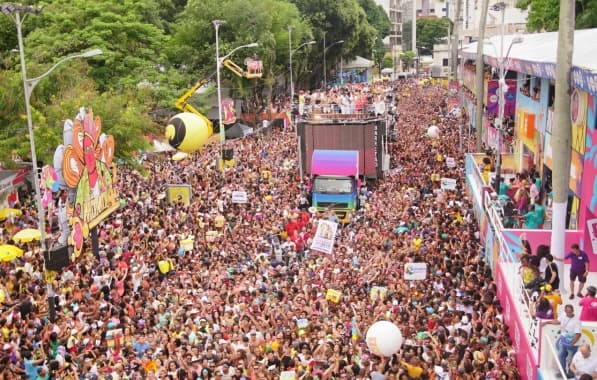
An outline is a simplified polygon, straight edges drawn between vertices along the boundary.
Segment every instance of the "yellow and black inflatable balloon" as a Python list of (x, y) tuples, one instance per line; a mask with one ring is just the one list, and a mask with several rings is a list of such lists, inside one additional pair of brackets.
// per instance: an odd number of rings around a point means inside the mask
[(170, 119), (165, 131), (165, 135), (169, 143), (173, 148), (186, 153), (190, 153), (196, 151), (201, 151), (203, 146), (206, 142), (210, 135), (209, 127), (201, 117), (192, 113), (184, 112), (176, 115)]

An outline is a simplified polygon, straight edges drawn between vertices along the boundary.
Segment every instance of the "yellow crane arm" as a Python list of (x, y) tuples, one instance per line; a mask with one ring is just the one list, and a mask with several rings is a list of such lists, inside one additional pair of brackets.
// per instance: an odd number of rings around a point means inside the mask
[[(184, 112), (189, 112), (197, 115), (204, 121), (208, 128), (210, 137), (213, 133), (213, 123), (204, 115), (197, 110), (194, 106), (189, 103), (189, 100), (197, 90), (206, 84), (216, 73), (215, 70), (211, 75), (198, 81), (179, 98), (175, 103), (176, 108)], [(249, 79), (258, 78), (262, 78), (262, 61), (254, 58), (246, 59), (247, 70), (245, 70), (229, 59), (224, 60), (222, 64), (236, 75), (242, 77)]]
[(180, 110), (184, 112), (188, 112), (193, 113), (200, 117), (204, 121), (208, 128), (208, 132), (209, 136), (213, 135), (213, 123), (204, 115), (198, 111), (195, 107), (191, 105), (188, 101), (193, 95), (197, 90), (207, 83), (213, 74), (209, 78), (199, 80), (196, 84), (184, 93), (175, 103), (175, 107)]
[(247, 70), (245, 70), (231, 60), (227, 59), (222, 62), (222, 64), (236, 75), (242, 77), (249, 79), (260, 78), (262, 77), (262, 61), (254, 59), (247, 59)]

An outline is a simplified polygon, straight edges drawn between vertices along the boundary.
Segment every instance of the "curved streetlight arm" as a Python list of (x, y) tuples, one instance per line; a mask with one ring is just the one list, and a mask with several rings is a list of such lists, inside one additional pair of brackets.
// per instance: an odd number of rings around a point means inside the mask
[(219, 61), (220, 64), (238, 50), (245, 48), (250, 48), (259, 46), (258, 45), (258, 43), (249, 43), (251, 44), (242, 45), (235, 48), (230, 52), (226, 55), (222, 57), (220, 57)]
[(291, 54), (293, 54), (298, 50), (305, 46), (310, 45), (316, 44), (316, 42), (315, 40), (311, 40), (313, 41), (306, 42), (300, 45), (296, 48), (291, 51)]
[(337, 41), (326, 47), (325, 51), (327, 52), (327, 50), (328, 50), (332, 47), (336, 45), (341, 44), (345, 41), (344, 40), (341, 40)]
[(66, 62), (73, 59), (80, 58), (86, 58), (102, 54), (103, 53), (101, 49), (93, 49), (83, 53), (76, 54), (63, 58), (55, 63), (51, 68), (41, 75), (37, 77), (25, 80), (27, 93), (27, 97), (29, 98), (33, 90), (38, 83), (44, 78), (54, 71), (57, 67)]

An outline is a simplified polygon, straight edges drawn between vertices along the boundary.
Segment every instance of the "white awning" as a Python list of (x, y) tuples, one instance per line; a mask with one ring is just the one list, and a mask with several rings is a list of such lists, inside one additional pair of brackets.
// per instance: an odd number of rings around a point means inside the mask
[[(507, 35), (503, 37), (504, 47), (503, 55), (506, 55), (509, 47), (511, 46), (509, 55), (510, 61), (509, 69), (514, 71), (521, 72), (544, 78), (555, 79), (555, 69), (557, 54), (558, 32), (517, 35)], [(593, 94), (597, 94), (597, 42), (597, 29), (575, 30), (573, 62), (573, 81), (575, 86)], [(484, 50), (484, 61), (491, 66), (497, 67), (501, 51), (501, 36), (496, 36), (487, 40)], [(464, 46), (462, 52), (465, 59), (476, 59), (477, 42)], [(522, 38), (522, 42), (511, 44), (514, 37)]]

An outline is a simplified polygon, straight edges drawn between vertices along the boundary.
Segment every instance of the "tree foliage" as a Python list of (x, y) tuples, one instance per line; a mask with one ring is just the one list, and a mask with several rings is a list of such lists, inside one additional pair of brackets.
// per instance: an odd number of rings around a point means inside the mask
[[(559, 29), (559, 10), (560, 0), (519, 0), (516, 5), (520, 9), (529, 9), (527, 28), (530, 31), (555, 31)], [(576, 29), (581, 29), (597, 27), (597, 2), (593, 0), (576, 0)]]
[[(433, 45), (440, 43), (442, 39), (448, 37), (448, 30), (451, 26), (451, 22), (448, 18), (444, 17), (442, 18), (421, 18), (417, 19), (416, 27), (417, 31), (417, 39), (416, 43), (418, 49), (419, 55), (431, 55), (433, 51)], [(412, 50), (411, 42), (412, 38), (412, 21), (409, 21), (403, 24), (403, 32), (402, 36), (403, 44), (403, 49), (407, 49)]]
[[(325, 33), (326, 46), (331, 46), (334, 42), (344, 40), (343, 44), (334, 46), (326, 51), (326, 70), (333, 66), (342, 57), (346, 59), (353, 58), (357, 55), (370, 58), (373, 45), (378, 33), (374, 27), (368, 22), (366, 13), (356, 0), (291, 0), (297, 7), (306, 21), (312, 26), (314, 35), (318, 42), (323, 42)], [(312, 58), (313, 71), (312, 83), (321, 83), (323, 76), (323, 43), (317, 45)]]
[(389, 68), (393, 68), (394, 64), (394, 61), (391, 55), (385, 55), (382, 61), (382, 69)]
[(368, 23), (376, 29), (378, 38), (381, 40), (390, 34), (391, 26), (389, 18), (385, 11), (381, 5), (377, 4), (372, 0), (359, 0), (359, 5), (362, 7), (366, 14)]
[(416, 57), (416, 53), (411, 50), (406, 50), (400, 54), (400, 59), (407, 69), (412, 66), (414, 62)]
[[(26, 61), (29, 78), (42, 74), (63, 57), (94, 48), (102, 48), (102, 56), (70, 61), (59, 67), (37, 85), (31, 99), (32, 114), (38, 158), (49, 162), (55, 148), (61, 141), (62, 127), (65, 119), (74, 117), (80, 106), (89, 106), (104, 119), (105, 132), (116, 136), (116, 154), (122, 158), (132, 160), (137, 150), (147, 145), (145, 134), (160, 132), (168, 117), (176, 112), (174, 102), (188, 87), (215, 71), (215, 34), (212, 20), (221, 19), (228, 22), (220, 28), (219, 44), (221, 57), (241, 45), (257, 41), (259, 48), (239, 50), (230, 58), (242, 66), (246, 57), (257, 53), (264, 63), (264, 74), (262, 80), (249, 80), (236, 77), (226, 70), (222, 70), (223, 95), (243, 98), (246, 105), (257, 108), (269, 102), (268, 97), (288, 93), (289, 49), (314, 39), (318, 44), (306, 46), (293, 54), (294, 81), (302, 87), (318, 87), (323, 77), (323, 37), (325, 33), (328, 45), (342, 39), (345, 43), (335, 45), (326, 52), (328, 71), (341, 59), (350, 59), (357, 55), (369, 58), (373, 55), (378, 66), (383, 58), (382, 39), (389, 34), (390, 23), (383, 9), (372, 0), (197, 0), (146, 0), (128, 1), (106, 0), (54, 0), (41, 3), (36, 0), (21, 0), (23, 4), (44, 6), (42, 14), (28, 16), (23, 26)], [(30, 156), (19, 55), (13, 51), (18, 48), (14, 21), (0, 14), (0, 162), (6, 162), (13, 154), (27, 160)], [(289, 47), (289, 25), (293, 28)]]

